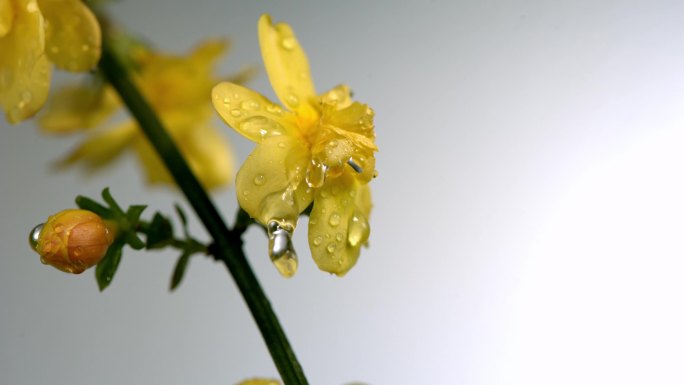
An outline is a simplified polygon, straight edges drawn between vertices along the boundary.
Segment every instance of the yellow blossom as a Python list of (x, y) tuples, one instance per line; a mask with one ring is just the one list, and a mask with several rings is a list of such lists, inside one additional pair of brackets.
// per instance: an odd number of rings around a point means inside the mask
[[(138, 70), (133, 77), (135, 82), (151, 106), (157, 113), (200, 181), (208, 188), (214, 188), (230, 183), (233, 170), (232, 154), (227, 142), (211, 124), (212, 112), (209, 97), (212, 86), (221, 79), (213, 75), (216, 60), (223, 54), (227, 47), (226, 41), (213, 40), (203, 43), (188, 55), (184, 56), (169, 55), (152, 52), (138, 53), (135, 59)], [(135, 123), (129, 120), (114, 126), (93, 130), (87, 139), (83, 142), (60, 163), (67, 165), (81, 163), (90, 170), (95, 170), (118, 157), (124, 150), (133, 149), (145, 170), (147, 181), (152, 184), (174, 184), (165, 166)], [(52, 133), (68, 133), (98, 126), (122, 106), (111, 86), (86, 85), (63, 88), (57, 95), (40, 122), (44, 131)]]
[(0, 0), (0, 70), (0, 103), (10, 123), (17, 123), (35, 114), (44, 104), (48, 94), (51, 75), (51, 63), (62, 69), (77, 72), (87, 71), (95, 67), (99, 59), (101, 51), (101, 34), (99, 25), (95, 17), (80, 0)]
[(258, 378), (251, 378), (253, 379), (248, 379), (243, 381), (236, 385), (280, 385), (279, 381), (274, 379)]
[(60, 212), (49, 217), (47, 222), (35, 228), (30, 239), (35, 250), (41, 257), (41, 261), (45, 264), (49, 264), (62, 271), (75, 274), (79, 274), (98, 263), (104, 256), (115, 235), (114, 230), (97, 215), (87, 210), (69, 209)]
[(289, 243), (272, 236), (279, 231), (290, 233), (295, 228), (299, 215), (312, 203), (308, 239), (313, 258), (320, 269), (341, 276), (354, 266), (370, 232), (368, 223), (371, 207), (370, 192), (367, 183), (375, 176), (375, 137), (373, 121), (374, 111), (367, 105), (352, 101), (349, 88), (343, 84), (317, 96), (310, 74), (308, 61), (290, 26), (284, 23), (273, 25), (269, 16), (264, 14), (258, 24), (259, 40), (265, 67), (274, 90), (285, 109), (253, 91), (232, 83), (221, 83), (214, 88), (212, 98), (215, 108), (226, 123), (242, 135), (258, 144), (237, 174), (236, 185), (238, 199), (242, 208), (259, 222), (267, 226), (271, 235), (271, 257), (283, 275), (291, 276), (296, 269), (296, 257), (292, 250), (283, 253)]

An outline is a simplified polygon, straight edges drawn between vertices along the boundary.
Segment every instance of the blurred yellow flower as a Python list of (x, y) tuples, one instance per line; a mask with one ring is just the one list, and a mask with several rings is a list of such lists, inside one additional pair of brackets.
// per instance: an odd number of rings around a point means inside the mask
[(0, 103), (10, 123), (17, 123), (35, 114), (44, 104), (48, 94), (51, 75), (51, 63), (62, 69), (77, 72), (88, 71), (95, 67), (100, 57), (101, 49), (101, 31), (96, 18), (80, 0), (0, 0), (0, 81)]
[(279, 381), (274, 379), (256, 378), (251, 378), (253, 379), (248, 379), (243, 381), (236, 385), (280, 385)]
[(370, 232), (368, 223), (371, 207), (370, 191), (367, 183), (375, 176), (375, 138), (372, 109), (366, 105), (352, 101), (349, 88), (343, 84), (317, 97), (310, 74), (308, 61), (290, 26), (284, 23), (273, 25), (268, 15), (263, 15), (258, 23), (259, 38), (264, 64), (275, 93), (286, 108), (282, 108), (256, 92), (232, 83), (221, 83), (214, 88), (212, 98), (215, 108), (226, 123), (242, 135), (258, 144), (239, 171), (235, 180), (240, 207), (269, 229), (271, 258), (284, 276), (292, 276), (297, 268), (296, 256), (291, 246), (289, 236), (294, 229), (300, 214), (313, 202), (309, 223), (309, 245), (314, 259), (320, 269), (341, 276), (354, 266)]
[[(166, 55), (154, 52), (138, 52), (134, 59), (138, 69), (133, 78), (142, 93), (161, 119), (198, 178), (207, 189), (226, 185), (231, 181), (233, 170), (232, 153), (227, 142), (211, 124), (212, 112), (209, 99), (212, 86), (221, 80), (214, 75), (215, 62), (225, 51), (228, 45), (224, 40), (205, 41), (187, 56)], [(90, 170), (95, 170), (113, 160), (125, 150), (130, 148), (135, 151), (145, 171), (147, 181), (152, 184), (174, 184), (172, 178), (158, 156), (134, 121), (126, 121), (114, 126), (96, 130), (60, 163), (67, 165), (81, 163)], [(121, 104), (114, 90), (108, 85), (93, 86), (88, 84), (60, 89), (40, 122), (44, 131), (52, 133), (68, 133), (98, 126), (120, 108)]]

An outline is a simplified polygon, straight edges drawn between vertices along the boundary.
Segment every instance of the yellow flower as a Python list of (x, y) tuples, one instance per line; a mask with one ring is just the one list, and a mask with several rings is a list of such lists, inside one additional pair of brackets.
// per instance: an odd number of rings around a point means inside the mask
[(0, 105), (5, 111), (7, 120), (11, 123), (17, 123), (35, 114), (44, 104), (48, 94), (51, 74), (51, 63), (62, 69), (78, 72), (87, 71), (95, 67), (100, 57), (101, 49), (101, 33), (96, 18), (80, 0), (0, 0), (0, 81)]
[(60, 212), (49, 217), (46, 223), (36, 227), (32, 233), (30, 240), (35, 250), (41, 257), (41, 262), (48, 264), (62, 271), (75, 274), (79, 274), (98, 263), (104, 257), (109, 246), (114, 238), (114, 231), (97, 215), (87, 210), (69, 209)]
[(253, 379), (248, 379), (243, 381), (236, 385), (280, 385), (279, 381), (274, 379), (256, 378), (251, 378)]
[(375, 138), (372, 109), (366, 105), (352, 101), (349, 88), (343, 84), (317, 97), (310, 74), (308, 61), (290, 26), (284, 23), (273, 25), (269, 16), (264, 14), (259, 21), (258, 28), (262, 55), (268, 76), (276, 94), (286, 109), (280, 107), (258, 93), (232, 83), (221, 83), (214, 88), (212, 98), (215, 108), (226, 123), (247, 138), (258, 144), (239, 171), (236, 180), (237, 195), (241, 207), (255, 219), (269, 228), (271, 257), (282, 274), (289, 277), (296, 271), (296, 259), (289, 240), (289, 235), (295, 228), (299, 216), (313, 201), (313, 207), (310, 214), (308, 239), (313, 258), (320, 269), (341, 276), (354, 266), (369, 235), (368, 219), (371, 208), (370, 192), (368, 186), (375, 173)]
[[(134, 80), (146, 99), (159, 116), (200, 181), (208, 188), (214, 188), (230, 183), (233, 170), (232, 154), (227, 142), (210, 123), (212, 112), (209, 96), (212, 86), (221, 80), (213, 75), (215, 63), (227, 48), (227, 42), (215, 40), (203, 43), (187, 56), (178, 56), (147, 52), (136, 56), (137, 71)], [(126, 121), (115, 126), (95, 131), (61, 162), (66, 165), (82, 162), (87, 169), (95, 170), (113, 160), (125, 150), (130, 148), (134, 150), (145, 170), (147, 181), (152, 184), (174, 184), (170, 175), (156, 153), (133, 121)], [(99, 125), (122, 106), (111, 86), (80, 85), (62, 89), (47, 110), (40, 123), (44, 131), (54, 133), (67, 133)]]

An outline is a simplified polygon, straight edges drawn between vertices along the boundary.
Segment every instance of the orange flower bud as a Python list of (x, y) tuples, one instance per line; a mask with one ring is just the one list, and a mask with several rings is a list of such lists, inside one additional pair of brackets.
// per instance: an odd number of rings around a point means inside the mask
[(105, 255), (109, 246), (114, 240), (114, 232), (99, 216), (87, 210), (69, 209), (60, 212), (49, 217), (46, 223), (38, 226), (31, 232), (30, 241), (34, 249), (41, 257), (41, 262), (52, 266), (62, 271), (75, 274), (79, 274), (98, 263)]

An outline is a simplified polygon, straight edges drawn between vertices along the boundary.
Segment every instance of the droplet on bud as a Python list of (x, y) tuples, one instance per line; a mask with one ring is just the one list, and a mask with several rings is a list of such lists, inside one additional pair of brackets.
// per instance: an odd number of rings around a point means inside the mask
[(296, 273), (298, 266), (298, 259), (291, 240), (292, 230), (287, 229), (278, 222), (274, 220), (269, 222), (267, 227), (269, 239), (269, 256), (276, 268), (283, 277), (290, 278)]
[(30, 233), (29, 236), (29, 244), (31, 248), (35, 251), (37, 251), (38, 243), (40, 237), (41, 231), (44, 227), (44, 223), (41, 223), (33, 228)]

